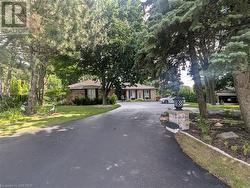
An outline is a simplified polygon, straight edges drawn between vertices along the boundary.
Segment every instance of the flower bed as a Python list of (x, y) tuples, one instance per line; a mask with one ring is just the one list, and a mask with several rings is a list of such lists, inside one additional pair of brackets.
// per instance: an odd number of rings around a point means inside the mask
[[(194, 114), (190, 116), (191, 119), (190, 128), (187, 132), (197, 138), (222, 150), (234, 157), (242, 160), (246, 162), (250, 163), (250, 133), (246, 132), (244, 128), (244, 122), (238, 118), (227, 115), (228, 116), (216, 115), (210, 115), (206, 121)], [(229, 139), (222, 139), (217, 136), (222, 133), (226, 133), (228, 132), (232, 132), (236, 134), (239, 138)]]

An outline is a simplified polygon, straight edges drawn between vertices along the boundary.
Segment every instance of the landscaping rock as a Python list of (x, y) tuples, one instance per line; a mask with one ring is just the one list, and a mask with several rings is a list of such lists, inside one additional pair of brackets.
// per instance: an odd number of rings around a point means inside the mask
[(222, 126), (224, 125), (218, 122), (214, 125), (217, 129), (218, 128), (224, 127)]
[(232, 139), (239, 138), (239, 136), (233, 132), (223, 132), (225, 133), (218, 134), (217, 137), (223, 139)]
[(240, 110), (208, 110), (208, 114), (211, 115), (219, 115), (223, 116), (228, 115), (231, 117), (241, 118), (239, 117), (241, 117), (241, 113)]

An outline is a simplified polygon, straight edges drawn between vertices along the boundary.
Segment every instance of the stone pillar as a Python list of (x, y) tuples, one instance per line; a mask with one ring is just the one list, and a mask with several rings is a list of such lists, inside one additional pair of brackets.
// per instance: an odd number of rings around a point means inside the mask
[(189, 118), (189, 114), (190, 112), (185, 110), (181, 111), (172, 110), (168, 110), (167, 112), (169, 115), (169, 121), (170, 123), (174, 123), (178, 125), (179, 125), (179, 129), (182, 130), (188, 130), (189, 128), (190, 122)]

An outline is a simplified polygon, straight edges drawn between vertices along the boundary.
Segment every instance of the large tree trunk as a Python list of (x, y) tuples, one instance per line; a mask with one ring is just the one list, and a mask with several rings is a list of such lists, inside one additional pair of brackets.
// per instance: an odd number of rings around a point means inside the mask
[(250, 65), (248, 68), (248, 71), (244, 72), (235, 72), (234, 77), (234, 82), (238, 99), (240, 106), (241, 114), (243, 119), (245, 123), (246, 129), (249, 133), (250, 131)]
[(9, 97), (10, 97), (10, 84), (12, 76), (12, 67), (10, 64), (7, 71), (7, 78), (6, 76), (5, 86), (4, 91), (5, 89), (5, 95)]
[(195, 42), (194, 38), (193, 37), (191, 33), (190, 37), (189, 46), (189, 53), (191, 60), (191, 72), (195, 85), (194, 83), (194, 88), (196, 92), (197, 96), (198, 103), (200, 114), (203, 118), (206, 118), (207, 116), (207, 106), (204, 93), (203, 90), (201, 78), (200, 74), (200, 70), (197, 56), (196, 51), (194, 46)]
[(204, 76), (205, 87), (206, 93), (206, 102), (207, 102), (213, 105), (216, 105), (215, 88), (215, 80), (214, 75), (211, 74), (211, 72), (208, 72), (209, 64), (209, 51), (206, 45), (206, 43), (205, 38), (202, 38), (200, 43), (201, 47), (200, 45), (201, 50), (200, 59), (202, 62), (201, 64)]
[(102, 86), (102, 97), (103, 105), (107, 105), (107, 101), (109, 89), (108, 84), (105, 78), (105, 76), (103, 76), (101, 84)]
[(109, 90), (105, 84), (102, 86), (102, 95), (103, 93), (102, 97), (103, 105), (107, 105), (108, 103), (107, 98), (108, 100), (108, 96)]
[(1, 100), (3, 96), (2, 87), (2, 78), (0, 78), (0, 100)]
[(102, 100), (103, 98), (103, 105), (107, 105), (107, 97), (106, 90), (102, 91), (103, 93)]
[(46, 73), (48, 63), (48, 59), (47, 56), (44, 60), (44, 61), (41, 65), (40, 67), (39, 65), (39, 72), (38, 87), (38, 94), (37, 92), (38, 97), (37, 95), (39, 105), (43, 106), (41, 105), (43, 105), (44, 97), (44, 92), (45, 86), (44, 88), (45, 83), (45, 79)]
[(209, 81), (210, 89), (210, 102), (212, 105), (216, 105), (216, 100), (217, 102), (216, 98), (215, 85), (215, 78), (211, 78)]
[(211, 104), (214, 105), (216, 105), (215, 87), (215, 82), (214, 78), (209, 77), (205, 76), (205, 80), (206, 96), (206, 101)]
[(2, 83), (3, 73), (2, 67), (0, 67), (0, 101), (2, 99), (3, 95)]
[(37, 72), (37, 63), (38, 59), (35, 56), (31, 50), (31, 59), (30, 63), (31, 65), (31, 79), (30, 88), (28, 96), (28, 102), (27, 111), (26, 111), (28, 115), (32, 115), (36, 113), (36, 106), (37, 98), (36, 94), (37, 86), (37, 81), (38, 77)]

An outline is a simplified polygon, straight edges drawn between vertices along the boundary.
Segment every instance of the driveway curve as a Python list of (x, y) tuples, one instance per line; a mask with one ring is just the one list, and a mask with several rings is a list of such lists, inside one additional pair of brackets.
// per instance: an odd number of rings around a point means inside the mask
[(81, 120), (66, 123), (49, 131), (42, 131), (33, 135), (24, 135), (20, 137), (12, 138), (4, 138), (0, 139), (0, 187), (21, 187), (44, 188), (185, 188), (218, 188), (227, 187), (225, 184), (192, 162), (192, 160), (182, 152), (175, 140), (173, 134), (166, 131), (161, 126), (159, 120), (160, 113), (172, 105), (162, 105), (158, 103), (123, 103), (122, 107), (111, 112)]

